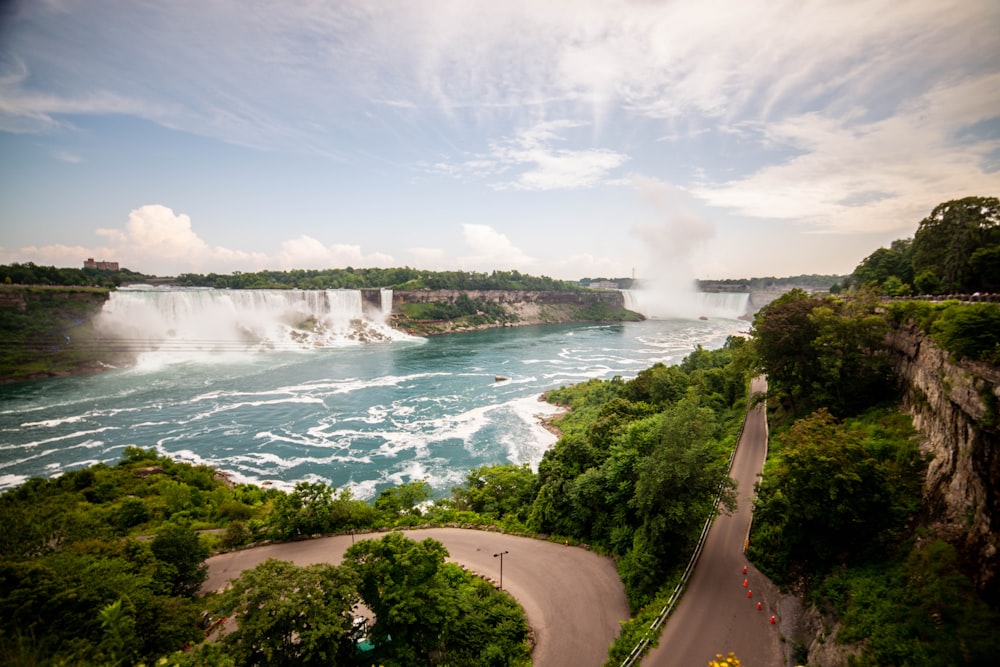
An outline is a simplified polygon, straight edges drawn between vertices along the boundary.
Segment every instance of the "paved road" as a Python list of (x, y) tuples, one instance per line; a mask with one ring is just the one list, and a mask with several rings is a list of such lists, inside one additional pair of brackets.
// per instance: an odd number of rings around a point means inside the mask
[[(783, 664), (783, 653), (777, 625), (770, 625), (770, 616), (777, 613), (777, 589), (746, 560), (742, 551), (750, 526), (754, 482), (762, 468), (766, 454), (767, 435), (764, 405), (759, 405), (748, 415), (730, 474), (738, 484), (738, 511), (731, 515), (718, 517), (711, 528), (702, 554), (681, 601), (666, 623), (658, 644), (641, 663), (647, 667), (704, 667), (717, 654), (735, 652), (745, 667), (766, 667)], [(752, 385), (752, 392), (766, 392), (764, 379), (756, 379)], [(747, 575), (743, 574), (743, 566), (748, 566)], [(747, 592), (752, 591), (753, 597), (748, 599)], [(759, 601), (761, 610), (755, 608)]]
[[(408, 536), (418, 540), (432, 538), (443, 543), (450, 553), (450, 560), (495, 580), (500, 579), (500, 559), (493, 554), (506, 550), (503, 560), (503, 587), (522, 605), (537, 640), (532, 663), (538, 667), (581, 667), (604, 664), (609, 647), (618, 634), (621, 622), (628, 619), (629, 611), (623, 586), (612, 561), (586, 550), (533, 539), (483, 531), (446, 528), (434, 528), (406, 532)], [(352, 541), (352, 536), (337, 536), (299, 542), (278, 544), (217, 555), (207, 560), (209, 571), (203, 590), (218, 590), (241, 572), (273, 557), (303, 565), (322, 562), (339, 563)]]

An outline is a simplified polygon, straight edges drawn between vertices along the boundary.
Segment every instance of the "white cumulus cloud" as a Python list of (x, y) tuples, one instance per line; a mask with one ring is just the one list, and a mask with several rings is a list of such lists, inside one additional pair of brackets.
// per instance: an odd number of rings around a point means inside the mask
[(277, 257), (279, 267), (283, 269), (321, 269), (335, 267), (381, 267), (394, 265), (393, 256), (379, 252), (365, 254), (359, 245), (345, 244), (335, 244), (327, 245), (304, 234), (298, 238), (283, 242)]
[(82, 265), (83, 260), (88, 257), (116, 261), (125, 268), (152, 275), (176, 275), (187, 272), (202, 273), (212, 272), (255, 271), (268, 268), (293, 269), (321, 269), (328, 268), (390, 266), (394, 264), (393, 256), (380, 252), (364, 253), (359, 245), (336, 243), (327, 245), (307, 235), (281, 242), (278, 252), (271, 254), (229, 247), (208, 245), (195, 231), (190, 217), (158, 203), (139, 207), (131, 211), (123, 228), (98, 228), (95, 233), (104, 239), (102, 243), (91, 247), (60, 245), (37, 246), (0, 250), (0, 257), (8, 257), (12, 261), (25, 261), (62, 266)]
[(463, 238), (470, 249), (471, 254), (462, 257), (462, 264), (473, 270), (479, 270), (482, 266), (503, 267), (530, 266), (536, 261), (529, 255), (512, 243), (508, 237), (487, 225), (475, 224), (463, 224)]

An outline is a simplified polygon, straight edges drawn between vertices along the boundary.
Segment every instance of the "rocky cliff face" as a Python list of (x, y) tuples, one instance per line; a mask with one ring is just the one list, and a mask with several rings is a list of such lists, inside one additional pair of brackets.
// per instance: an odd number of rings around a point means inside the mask
[(404, 291), (398, 290), (393, 293), (394, 303), (422, 303), (433, 302), (454, 303), (463, 295), (473, 300), (481, 300), (496, 303), (514, 305), (584, 305), (603, 304), (608, 306), (624, 308), (624, 299), (621, 292), (616, 290), (545, 291), (479, 290), (420, 290)]
[(21, 380), (93, 370), (95, 361), (70, 350), (66, 342), (70, 331), (75, 338), (101, 309), (108, 297), (108, 290), (97, 288), (0, 286), (0, 381)]
[[(589, 321), (619, 321), (644, 319), (640, 314), (626, 310), (622, 293), (616, 290), (533, 291), (481, 290), (418, 290), (408, 291), (396, 290), (393, 294), (393, 324), (414, 334), (443, 333), (502, 326)], [(456, 304), (462, 299), (499, 306), (503, 314), (499, 317), (477, 318), (461, 318), (428, 322), (410, 320), (404, 314), (407, 305), (435, 303)]]
[(926, 519), (946, 539), (958, 548), (981, 592), (994, 604), (1000, 601), (1000, 496), (1000, 432), (997, 406), (1000, 402), (1000, 368), (980, 363), (955, 363), (923, 333), (914, 327), (901, 327), (891, 335), (890, 342), (898, 355), (898, 370), (905, 389), (904, 405), (924, 437), (923, 446), (931, 458), (924, 487)]

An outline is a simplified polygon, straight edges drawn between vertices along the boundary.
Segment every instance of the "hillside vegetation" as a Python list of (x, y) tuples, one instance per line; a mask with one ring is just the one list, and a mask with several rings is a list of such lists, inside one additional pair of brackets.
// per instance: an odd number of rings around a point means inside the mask
[[(922, 487), (927, 464), (908, 416), (902, 413), (885, 332), (902, 322), (917, 320), (957, 358), (995, 359), (1000, 329), (988, 325), (997, 315), (996, 304), (899, 304), (887, 309), (864, 299), (817, 298), (793, 291), (759, 311), (753, 326), (754, 348), (769, 377), (772, 429), (771, 450), (758, 493), (749, 555), (775, 582), (808, 598), (835, 629), (827, 641), (852, 645), (836, 662), (854, 665), (951, 665), (988, 663), (1000, 648), (995, 628), (1000, 616), (979, 597), (960, 552), (923, 523)], [(803, 645), (799, 657), (804, 663), (811, 657)]]
[(112, 346), (103, 344), (90, 327), (90, 321), (101, 311), (110, 291), (103, 287), (51, 287), (41, 286), (27, 287), (6, 285), (0, 287), (0, 380), (21, 380), (95, 369), (100, 367), (98, 361), (111, 362), (116, 358)]

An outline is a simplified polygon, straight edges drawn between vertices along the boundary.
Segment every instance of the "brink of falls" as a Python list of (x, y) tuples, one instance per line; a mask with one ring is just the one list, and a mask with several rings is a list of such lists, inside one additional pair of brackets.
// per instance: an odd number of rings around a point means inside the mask
[(195, 288), (155, 288), (139, 286), (113, 292), (96, 324), (105, 336), (116, 341), (123, 351), (137, 353), (216, 353), (319, 348), (362, 342), (398, 339), (404, 337), (386, 324), (392, 305), (392, 290), (372, 291), (375, 303), (369, 302), (359, 290), (223, 290)]

